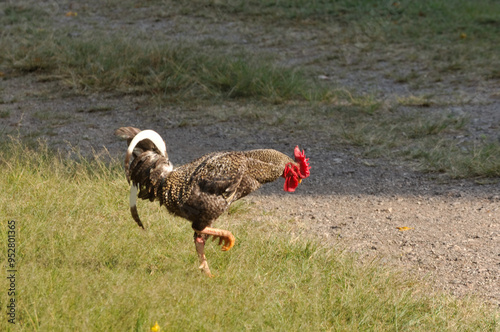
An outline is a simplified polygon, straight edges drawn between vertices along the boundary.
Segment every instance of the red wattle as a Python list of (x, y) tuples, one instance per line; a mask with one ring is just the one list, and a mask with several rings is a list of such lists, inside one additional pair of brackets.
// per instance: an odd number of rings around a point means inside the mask
[(284, 187), (284, 191), (290, 192), (294, 192), (295, 190), (298, 186), (299, 182), (297, 178), (298, 177), (290, 176), (285, 179)]
[(288, 163), (285, 168), (282, 176), (285, 178), (284, 189), (285, 191), (290, 192), (294, 192), (297, 187), (298, 187), (299, 181), (298, 168), (297, 166), (292, 164), (293, 163)]

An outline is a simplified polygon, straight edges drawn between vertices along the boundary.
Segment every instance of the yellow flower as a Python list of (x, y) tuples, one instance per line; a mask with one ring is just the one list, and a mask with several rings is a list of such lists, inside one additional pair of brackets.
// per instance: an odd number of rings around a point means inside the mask
[(151, 327), (151, 332), (158, 332), (160, 331), (160, 327), (156, 321), (155, 324), (155, 325)]
[(466, 39), (467, 38), (467, 34), (465, 33), (461, 33), (460, 36), (461, 39)]
[(70, 11), (66, 13), (65, 16), (68, 17), (73, 17), (77, 16), (77, 13), (72, 11)]

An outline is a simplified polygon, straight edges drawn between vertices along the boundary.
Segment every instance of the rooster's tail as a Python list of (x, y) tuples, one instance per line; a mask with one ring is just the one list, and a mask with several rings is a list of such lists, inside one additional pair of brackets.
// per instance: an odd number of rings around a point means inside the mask
[[(137, 197), (152, 201), (158, 197), (159, 191), (162, 181), (173, 168), (168, 158), (165, 143), (159, 134), (152, 130), (148, 130), (140, 131), (139, 129), (131, 127), (122, 127), (115, 131), (115, 135), (128, 140), (128, 147), (124, 163), (125, 170), (128, 182), (132, 181), (130, 192), (130, 210), (133, 218), (140, 227), (144, 228), (137, 211)], [(133, 161), (129, 162), (133, 155)]]

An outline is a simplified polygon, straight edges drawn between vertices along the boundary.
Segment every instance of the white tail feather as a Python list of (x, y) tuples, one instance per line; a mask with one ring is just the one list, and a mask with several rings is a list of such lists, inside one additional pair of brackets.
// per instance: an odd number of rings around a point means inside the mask
[(130, 144), (127, 150), (127, 155), (132, 153), (136, 145), (141, 141), (145, 139), (149, 139), (153, 142), (160, 152), (162, 156), (166, 156), (166, 147), (165, 143), (161, 137), (158, 133), (152, 130), (143, 130), (138, 133), (133, 139)]
[(132, 184), (130, 189), (130, 193), (129, 202), (130, 208), (132, 208), (136, 206), (137, 200), (138, 187), (136, 185)]

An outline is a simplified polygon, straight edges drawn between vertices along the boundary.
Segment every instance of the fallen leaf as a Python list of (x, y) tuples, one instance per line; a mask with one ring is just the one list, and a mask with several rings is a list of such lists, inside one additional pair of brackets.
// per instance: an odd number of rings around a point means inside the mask
[(68, 11), (70, 12), (66, 12), (65, 16), (68, 17), (73, 17), (77, 16), (77, 13), (72, 11)]
[(396, 227), (397, 229), (401, 231), (405, 231), (413, 229), (414, 228), (403, 226), (405, 227)]

